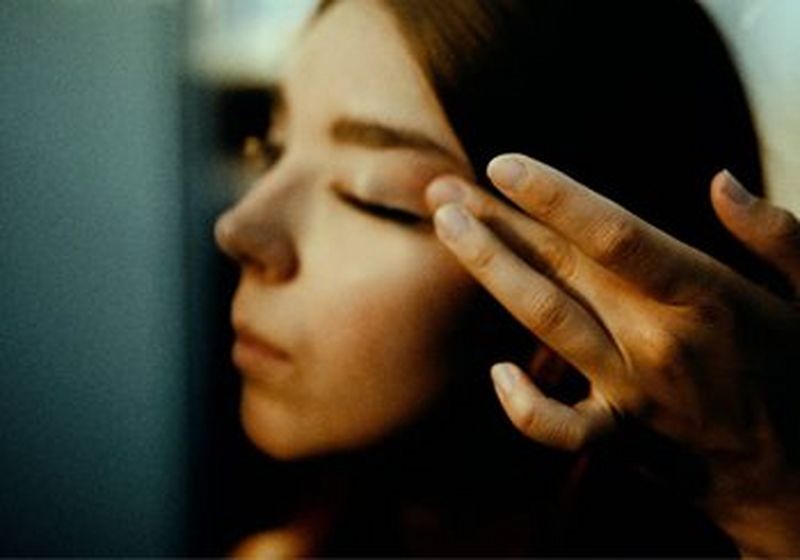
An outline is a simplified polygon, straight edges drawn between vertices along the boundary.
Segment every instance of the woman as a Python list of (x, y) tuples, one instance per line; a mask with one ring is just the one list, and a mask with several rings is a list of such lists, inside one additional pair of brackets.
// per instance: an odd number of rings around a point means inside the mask
[[(513, 149), (538, 156), (590, 184), (664, 230), (736, 267), (752, 264), (714, 221), (704, 186), (711, 171), (730, 166), (752, 186), (760, 183), (754, 139), (742, 95), (725, 54), (707, 21), (694, 5), (670, 3), (645, 12), (636, 2), (609, 5), (506, 1), (325, 1), (292, 55), (278, 89), (268, 144), (269, 167), (250, 192), (217, 225), (218, 244), (241, 264), (242, 276), (233, 302), (234, 360), (243, 375), (241, 418), (249, 439), (271, 456), (285, 460), (316, 459), (329, 480), (322, 495), (316, 490), (289, 529), (289, 552), (295, 554), (645, 554), (728, 554), (732, 549), (705, 519), (655, 484), (636, 478), (612, 456), (582, 461), (526, 442), (505, 426), (484, 372), (499, 359), (530, 364), (540, 386), (569, 405), (589, 395), (587, 381), (503, 312), (435, 238), (424, 188), (437, 176), (448, 175), (488, 185), (482, 171), (493, 154)], [(526, 246), (506, 220), (483, 216), (505, 242), (525, 253)], [(549, 260), (533, 250), (522, 257), (545, 269)], [(599, 506), (615, 499), (613, 523)], [(680, 43), (672, 40), (675, 28), (684, 30)]]

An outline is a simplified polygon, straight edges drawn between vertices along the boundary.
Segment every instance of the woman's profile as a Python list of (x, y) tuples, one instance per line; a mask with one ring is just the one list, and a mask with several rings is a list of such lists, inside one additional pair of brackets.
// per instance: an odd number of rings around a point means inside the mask
[[(441, 174), (490, 186), (484, 170), (492, 156), (505, 151), (525, 152), (568, 172), (661, 229), (739, 270), (758, 277), (762, 272), (716, 221), (706, 191), (710, 175), (729, 167), (757, 193), (761, 186), (757, 147), (742, 90), (718, 36), (700, 9), (690, 2), (577, 2), (502, 0), (336, 0), (322, 2), (291, 54), (273, 95), (271, 126), (264, 142), (265, 169), (251, 190), (216, 223), (217, 244), (240, 265), (241, 275), (232, 303), (233, 359), (242, 375), (241, 420), (249, 439), (267, 455), (305, 469), (296, 509), (286, 512), (287, 528), (245, 543), (239, 554), (268, 551), (290, 555), (706, 555), (733, 555), (733, 546), (690, 502), (693, 480), (684, 480), (686, 497), (624, 465), (619, 453), (563, 453), (529, 441), (511, 429), (491, 386), (487, 369), (501, 359), (527, 365), (549, 394), (566, 402), (578, 402), (590, 389), (585, 379), (516, 322), (472, 277), (437, 239), (424, 189)], [(497, 224), (497, 233), (513, 246), (513, 234)]]

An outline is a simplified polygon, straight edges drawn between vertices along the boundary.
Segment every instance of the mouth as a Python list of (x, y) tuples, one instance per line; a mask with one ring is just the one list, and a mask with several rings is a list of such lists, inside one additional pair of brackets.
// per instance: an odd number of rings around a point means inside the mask
[(271, 366), (284, 365), (290, 364), (290, 355), (280, 348), (264, 338), (257, 335), (247, 328), (237, 328), (232, 354), (233, 362), (243, 371), (262, 370)]

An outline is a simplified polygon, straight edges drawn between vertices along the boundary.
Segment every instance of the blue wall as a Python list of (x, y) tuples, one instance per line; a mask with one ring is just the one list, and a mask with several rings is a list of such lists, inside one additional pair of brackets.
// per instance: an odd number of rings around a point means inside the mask
[(0, 377), (0, 555), (179, 555), (185, 550), (188, 464), (186, 322), (185, 218), (181, 183), (178, 3), (153, 0), (1, 0), (0, 5)]

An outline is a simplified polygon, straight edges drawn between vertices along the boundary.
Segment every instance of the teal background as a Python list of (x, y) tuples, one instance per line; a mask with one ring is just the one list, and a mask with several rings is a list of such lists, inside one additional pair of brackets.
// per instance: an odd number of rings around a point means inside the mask
[(179, 555), (186, 550), (189, 471), (188, 403), (186, 199), (181, 170), (180, 5), (176, 2), (148, 0), (1, 0), (0, 5), (0, 375), (0, 555), (93, 555), (158, 556)]

